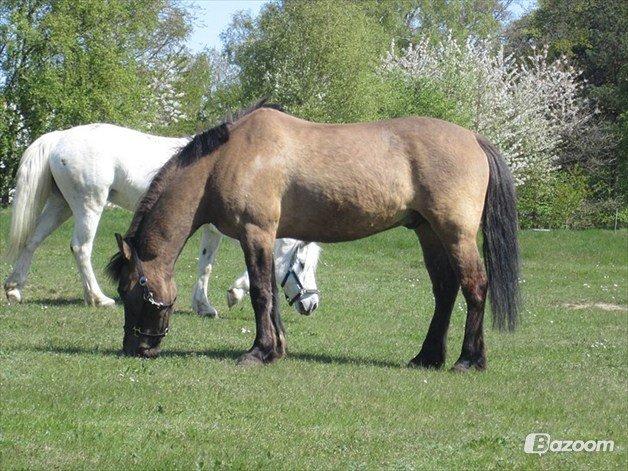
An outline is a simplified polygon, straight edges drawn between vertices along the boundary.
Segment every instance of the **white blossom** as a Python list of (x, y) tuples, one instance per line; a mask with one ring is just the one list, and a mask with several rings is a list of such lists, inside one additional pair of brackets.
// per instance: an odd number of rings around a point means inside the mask
[(434, 86), (455, 102), (464, 113), (472, 117), (472, 129), (484, 135), (499, 147), (509, 164), (518, 184), (523, 183), (529, 174), (542, 174), (556, 168), (559, 150), (562, 143), (579, 132), (594, 115), (593, 106), (581, 96), (584, 85), (579, 79), (580, 74), (563, 58), (550, 63), (547, 48), (536, 50), (524, 60), (517, 60), (511, 55), (505, 55), (503, 47), (493, 40), (472, 38), (462, 43), (451, 36), (434, 45), (425, 39), (396, 54), (393, 46), (384, 60), (382, 68), (386, 71), (399, 71), (408, 80), (419, 80)]
[(181, 69), (172, 58), (168, 58), (157, 66), (153, 65), (152, 70), (152, 77), (150, 84), (151, 93), (145, 105), (145, 109), (151, 110), (152, 119), (148, 123), (147, 128), (150, 129), (157, 126), (162, 127), (168, 126), (188, 118), (182, 108), (182, 100), (184, 93), (177, 91), (176, 84), (182, 73)]

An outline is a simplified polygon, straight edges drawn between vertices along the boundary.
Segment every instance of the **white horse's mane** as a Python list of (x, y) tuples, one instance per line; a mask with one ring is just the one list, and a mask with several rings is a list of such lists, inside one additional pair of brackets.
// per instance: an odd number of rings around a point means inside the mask
[(306, 246), (306, 256), (304, 264), (304, 271), (306, 272), (311, 271), (315, 272), (320, 259), (320, 255), (323, 249), (316, 243), (311, 243)]

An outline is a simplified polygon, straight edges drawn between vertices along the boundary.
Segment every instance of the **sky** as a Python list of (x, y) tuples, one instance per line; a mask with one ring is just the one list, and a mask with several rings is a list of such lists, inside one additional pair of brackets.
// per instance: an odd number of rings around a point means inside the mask
[[(259, 13), (261, 7), (269, 0), (185, 0), (181, 3), (189, 5), (196, 18), (195, 26), (187, 44), (193, 52), (198, 52), (206, 48), (221, 48), (220, 33), (227, 28), (234, 13), (241, 10), (248, 11), (255, 16)], [(513, 16), (519, 17), (535, 4), (535, 0), (515, 0), (510, 7)]]
[(190, 6), (192, 11), (196, 18), (195, 26), (188, 42), (188, 45), (192, 51), (198, 52), (206, 48), (221, 48), (220, 34), (229, 24), (234, 13), (241, 10), (248, 11), (254, 15), (258, 14), (262, 6), (267, 0), (188, 0), (181, 2)]

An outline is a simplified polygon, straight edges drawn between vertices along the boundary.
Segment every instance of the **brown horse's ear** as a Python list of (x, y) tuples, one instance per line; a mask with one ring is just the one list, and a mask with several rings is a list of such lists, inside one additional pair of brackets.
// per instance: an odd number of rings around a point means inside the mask
[(118, 245), (119, 249), (120, 252), (125, 259), (126, 261), (130, 261), (132, 257), (132, 251), (131, 247), (126, 240), (124, 240), (122, 236), (118, 233), (115, 233), (116, 240)]

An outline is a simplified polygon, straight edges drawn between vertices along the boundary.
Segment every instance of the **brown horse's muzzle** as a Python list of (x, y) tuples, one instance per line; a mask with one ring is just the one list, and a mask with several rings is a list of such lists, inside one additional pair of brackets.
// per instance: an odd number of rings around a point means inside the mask
[(142, 336), (138, 336), (125, 332), (123, 340), (123, 351), (125, 355), (132, 356), (138, 356), (144, 358), (156, 358), (159, 354), (161, 350), (160, 348), (161, 338), (153, 338)]

